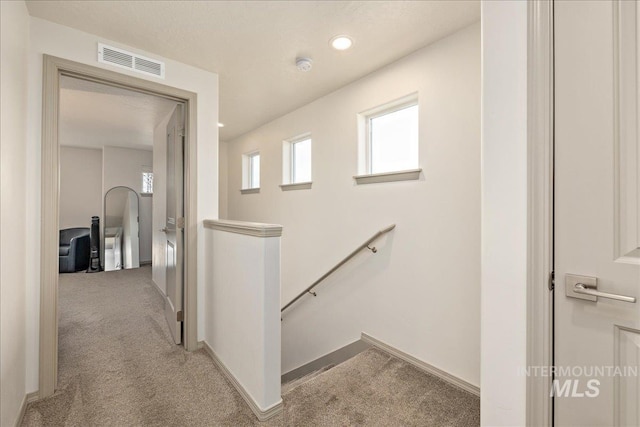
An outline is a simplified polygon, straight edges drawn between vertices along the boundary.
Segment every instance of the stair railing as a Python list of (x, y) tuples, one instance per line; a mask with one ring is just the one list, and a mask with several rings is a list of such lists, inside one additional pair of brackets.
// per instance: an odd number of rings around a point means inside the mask
[(314, 297), (318, 295), (312, 290), (334, 272), (351, 259), (362, 250), (369, 249), (373, 254), (377, 253), (377, 250), (375, 246), (370, 246), (375, 240), (394, 229), (397, 225), (393, 224), (379, 231), (347, 256), (303, 291), (294, 298), (281, 309), (281, 312), (283, 312), (306, 294), (308, 293), (314, 296)]

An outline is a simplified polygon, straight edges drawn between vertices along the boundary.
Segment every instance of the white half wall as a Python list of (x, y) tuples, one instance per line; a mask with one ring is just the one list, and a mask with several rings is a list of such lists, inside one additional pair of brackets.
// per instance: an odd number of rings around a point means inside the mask
[[(198, 300), (198, 340), (204, 340), (204, 302), (202, 296), (204, 292), (204, 258), (203, 219), (218, 217), (218, 178), (217, 165), (218, 143), (218, 75), (120, 43), (40, 19), (31, 17), (28, 24), (30, 45), (28, 71), (28, 129), (26, 177), (27, 228), (26, 247), (27, 253), (39, 253), (40, 247), (41, 155), (42, 75), (43, 54), (50, 55), (129, 75), (137, 78), (154, 81), (173, 87), (197, 93), (197, 136), (198, 206), (198, 272), (197, 276)], [(27, 392), (38, 390), (39, 318), (40, 288), (40, 267), (38, 259), (31, 259), (26, 275), (27, 323), (26, 337), (27, 341)], [(163, 61), (166, 65), (166, 76), (164, 80), (99, 63), (97, 59), (97, 46), (99, 42), (104, 43)]]
[(526, 366), (527, 326), (527, 259), (528, 229), (527, 204), (528, 198), (527, 141), (527, 60), (528, 2), (510, 1), (490, 1), (482, 3), (482, 259), (481, 373), (481, 424), (488, 426), (526, 425), (526, 377), (517, 373)]
[(29, 15), (24, 1), (8, 2), (2, 1), (0, 5), (0, 88), (1, 96), (0, 117), (0, 329), (0, 426), (15, 426), (19, 420), (20, 410), (27, 389), (25, 382), (25, 366), (27, 355), (25, 322), (28, 316), (25, 287), (27, 264), (39, 250), (28, 252), (25, 237), (28, 211), (25, 198), (28, 191), (26, 179), (27, 171), (26, 151), (27, 133), (27, 68), (29, 37)]
[(102, 184), (102, 150), (61, 146), (60, 151), (60, 192), (59, 229), (78, 227), (91, 227), (91, 216), (99, 216), (102, 220), (102, 201), (103, 197)]
[[(228, 143), (228, 215), (229, 219), (282, 224), (282, 304), (286, 303), (381, 228), (396, 223), (396, 229), (376, 244), (379, 253), (362, 252), (317, 289), (318, 297), (306, 296), (284, 314), (282, 325), (283, 374), (358, 339), (364, 331), (417, 358), (477, 386), (480, 382), (480, 27), (479, 22), (430, 45), (331, 94), (317, 100)], [(358, 172), (358, 113), (415, 92), (419, 93), (420, 125), (419, 163), (423, 170), (420, 180), (362, 185), (356, 185), (352, 177)], [(282, 141), (310, 131), (313, 142), (313, 187), (306, 190), (282, 191)], [(242, 195), (241, 155), (256, 149), (261, 152), (261, 188), (259, 193)]]
[[(246, 224), (258, 233), (270, 233), (268, 237), (243, 234), (246, 230), (230, 231), (213, 228), (205, 231), (207, 254), (207, 284), (206, 303), (209, 308), (206, 318), (207, 325), (205, 342), (241, 387), (242, 393), (248, 396), (257, 408), (259, 418), (266, 413), (272, 412), (282, 405), (281, 386), (280, 263), (280, 235), (282, 231), (281, 226), (265, 224)], [(220, 225), (211, 225), (212, 221), (207, 227), (215, 227)]]

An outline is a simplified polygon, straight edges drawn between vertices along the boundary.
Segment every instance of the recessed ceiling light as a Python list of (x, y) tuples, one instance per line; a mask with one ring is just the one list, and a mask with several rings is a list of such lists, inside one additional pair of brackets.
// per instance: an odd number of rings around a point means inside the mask
[(222, 123), (218, 122), (218, 127), (221, 127), (219, 128), (226, 126)]
[(335, 49), (338, 50), (344, 50), (348, 49), (352, 46), (353, 42), (352, 39), (347, 36), (343, 35), (340, 35), (333, 37), (330, 41), (331, 46)]

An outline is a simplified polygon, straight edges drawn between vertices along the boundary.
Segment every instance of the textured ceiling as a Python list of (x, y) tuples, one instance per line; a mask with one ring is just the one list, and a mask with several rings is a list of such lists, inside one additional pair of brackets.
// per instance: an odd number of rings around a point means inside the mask
[(99, 148), (107, 145), (151, 150), (153, 145), (153, 133), (155, 128), (173, 109), (176, 102), (157, 97), (79, 79), (63, 76), (60, 82), (59, 132), (61, 145), (94, 148)]
[[(450, 1), (114, 1), (27, 1), (31, 15), (90, 33), (207, 70), (218, 73), (220, 78), (220, 120), (226, 125), (220, 132), (221, 140), (229, 140), (333, 91), (428, 44), (480, 19), (480, 1)], [(329, 47), (328, 40), (336, 34), (347, 34), (354, 39), (354, 46), (348, 51), (336, 52)], [(297, 55), (313, 58), (313, 69), (307, 73), (298, 72), (294, 66)]]

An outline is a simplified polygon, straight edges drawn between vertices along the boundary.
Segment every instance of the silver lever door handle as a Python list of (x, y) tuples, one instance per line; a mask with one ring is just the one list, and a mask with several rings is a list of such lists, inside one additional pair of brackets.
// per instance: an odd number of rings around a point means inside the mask
[(580, 283), (576, 283), (574, 286), (573, 291), (580, 294), (611, 299), (619, 301), (627, 302), (632, 303), (636, 303), (636, 298), (634, 297), (627, 296), (602, 292), (595, 290), (596, 286)]
[(160, 230), (160, 231), (164, 233), (166, 233), (168, 231), (166, 227), (165, 227)]

